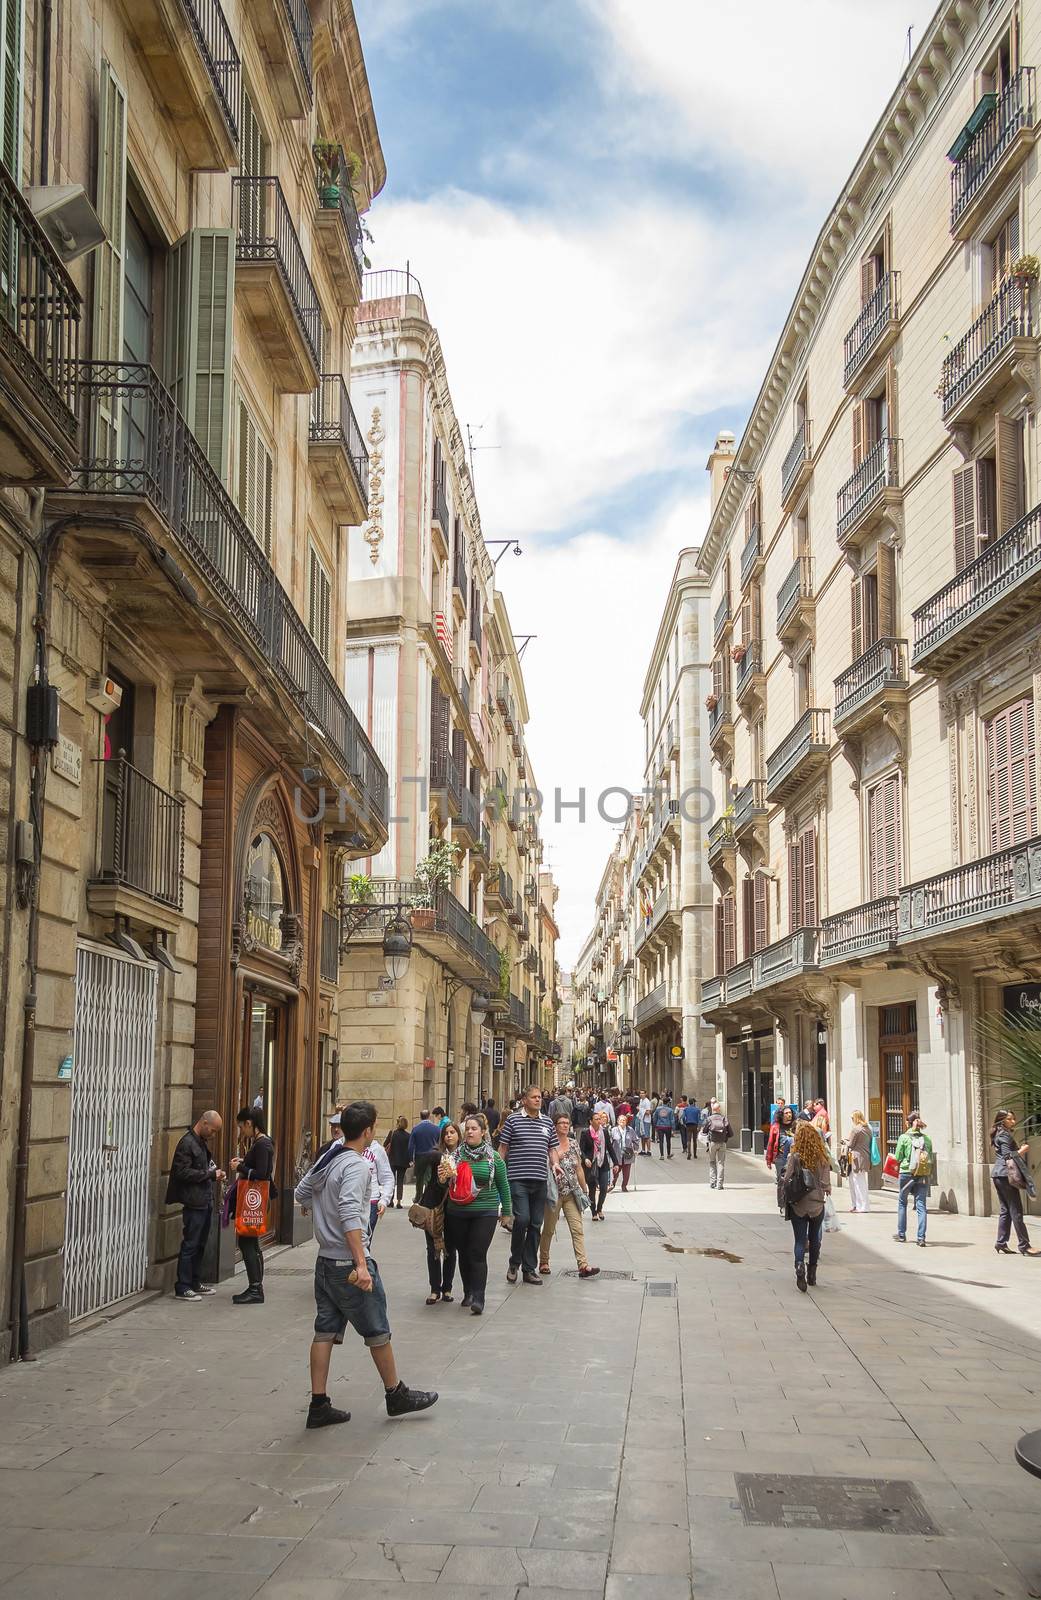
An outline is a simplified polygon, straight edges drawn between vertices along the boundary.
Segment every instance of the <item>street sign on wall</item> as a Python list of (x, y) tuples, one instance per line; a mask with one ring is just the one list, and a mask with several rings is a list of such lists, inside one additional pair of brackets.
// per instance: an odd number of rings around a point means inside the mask
[(506, 1056), (506, 1042), (504, 1036), (496, 1036), (493, 1045), (493, 1070), (502, 1070), (505, 1068)]

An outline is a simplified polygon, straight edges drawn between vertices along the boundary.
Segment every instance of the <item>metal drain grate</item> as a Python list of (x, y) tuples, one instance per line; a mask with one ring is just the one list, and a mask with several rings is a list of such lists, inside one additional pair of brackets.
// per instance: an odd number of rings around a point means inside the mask
[[(609, 1270), (602, 1269), (598, 1275), (599, 1280), (626, 1281), (634, 1281), (634, 1275), (631, 1271)], [(560, 1274), (564, 1277), (575, 1278), (581, 1277), (578, 1269), (567, 1269)]]
[(657, 1224), (642, 1226), (640, 1230), (645, 1237), (665, 1237), (664, 1230)]
[(735, 1482), (745, 1524), (783, 1528), (935, 1536), (939, 1533), (913, 1483), (907, 1480), (835, 1479), (821, 1476), (736, 1473)]
[(677, 1288), (675, 1280), (648, 1280), (645, 1285), (646, 1294), (653, 1297), (675, 1297)]

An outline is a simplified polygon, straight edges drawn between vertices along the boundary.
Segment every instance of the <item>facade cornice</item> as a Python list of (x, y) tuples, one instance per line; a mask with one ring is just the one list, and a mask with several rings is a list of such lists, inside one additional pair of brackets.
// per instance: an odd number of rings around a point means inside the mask
[[(875, 209), (946, 100), (970, 41), (982, 26), (993, 26), (1009, 7), (988, 6), (987, 0), (943, 0), (818, 235), (759, 392), (734, 455), (733, 467), (756, 474), (770, 435), (802, 369), (825, 308), (838, 279), (867, 232)], [(750, 490), (733, 469), (712, 513), (699, 559), (700, 569), (711, 576), (722, 556), (727, 538)]]
[(679, 553), (662, 615), (644, 679), (640, 711), (642, 718), (646, 718), (680, 612), (684, 598), (693, 591), (707, 597), (709, 592), (707, 578), (698, 565), (700, 547), (693, 546), (682, 549)]

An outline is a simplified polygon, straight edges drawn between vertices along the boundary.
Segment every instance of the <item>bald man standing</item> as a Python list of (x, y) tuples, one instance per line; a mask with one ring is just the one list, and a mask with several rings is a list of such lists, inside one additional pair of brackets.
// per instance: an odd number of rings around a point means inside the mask
[(222, 1117), (213, 1110), (204, 1113), (178, 1143), (174, 1153), (166, 1196), (166, 1203), (183, 1205), (183, 1235), (178, 1259), (175, 1296), (183, 1300), (195, 1300), (216, 1292), (212, 1286), (203, 1286), (199, 1275), (209, 1233), (214, 1203), (214, 1184), (226, 1176), (218, 1167), (210, 1154), (209, 1141), (222, 1130)]

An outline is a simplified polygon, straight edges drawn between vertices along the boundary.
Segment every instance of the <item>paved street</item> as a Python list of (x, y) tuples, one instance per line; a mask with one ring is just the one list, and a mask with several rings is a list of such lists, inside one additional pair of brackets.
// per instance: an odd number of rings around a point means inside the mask
[[(789, 1228), (778, 1219), (760, 1162), (732, 1157), (725, 1195), (707, 1190), (707, 1163), (639, 1161), (637, 1194), (609, 1196), (607, 1223), (589, 1228), (592, 1259), (624, 1278), (585, 1283), (560, 1274), (574, 1262), (558, 1234), (552, 1279), (539, 1291), (504, 1283), (505, 1240), (497, 1237), (487, 1316), (478, 1322), (454, 1306), (426, 1308), (422, 1240), (395, 1211), (376, 1235), (403, 1376), (442, 1393), (430, 1415), (390, 1423), (369, 1361), (357, 1340), (335, 1356), (331, 1397), (354, 1412), (347, 1428), (306, 1434), (311, 1250), (285, 1251), (269, 1264), (265, 1309), (232, 1309), (229, 1286), (198, 1305), (156, 1299), (0, 1376), (0, 1596), (4, 1600), (175, 1600), (208, 1592), (225, 1600), (348, 1600), (457, 1591), (465, 1600), (608, 1596), (610, 1600), (679, 1600), (693, 1591), (741, 1600), (1020, 1599), (1041, 1588), (1040, 1485), (1013, 1464), (1014, 1439), (1041, 1423), (1041, 1366), (1035, 1329), (1041, 1304), (1041, 1262), (994, 1256), (989, 1220), (932, 1215), (928, 1251), (892, 1242), (892, 1201), (826, 1239), (819, 1289), (803, 1298), (793, 1288)], [(915, 1486), (930, 1533), (856, 1531), (855, 1498), (834, 1524), (793, 1529), (744, 1521), (735, 1473), (895, 1480)], [(826, 1523), (833, 1485), (806, 1493)], [(903, 1488), (882, 1495), (881, 1504), (905, 1513), (912, 1503)]]

